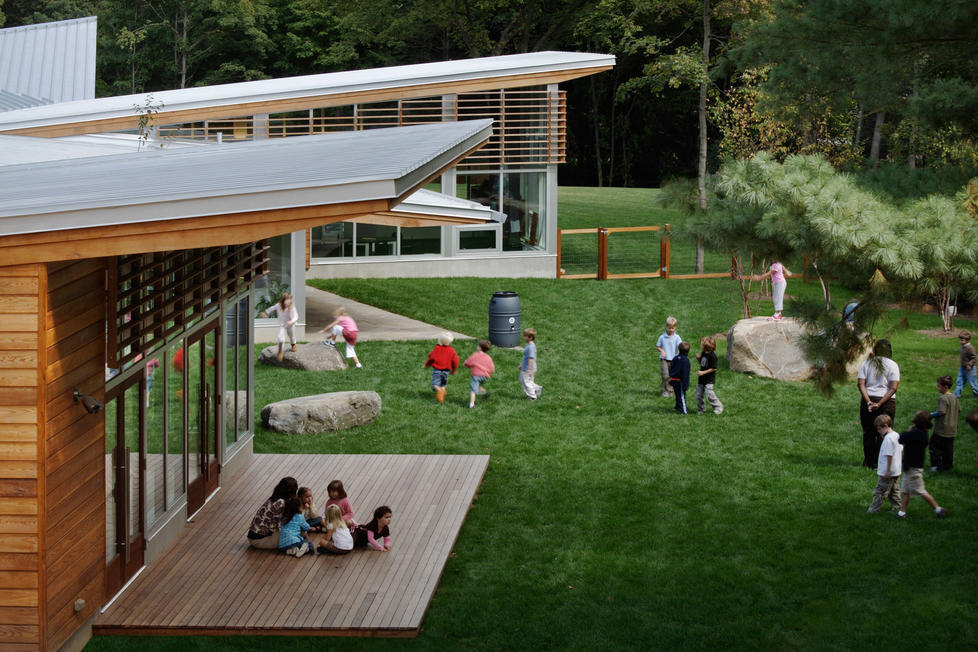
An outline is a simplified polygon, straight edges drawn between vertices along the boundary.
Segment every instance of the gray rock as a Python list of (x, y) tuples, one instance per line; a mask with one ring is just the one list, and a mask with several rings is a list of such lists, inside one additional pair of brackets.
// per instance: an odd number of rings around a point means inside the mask
[(263, 364), (301, 370), (318, 371), (330, 371), (346, 369), (347, 364), (341, 352), (335, 347), (325, 345), (319, 342), (299, 343), (295, 352), (291, 351), (290, 346), (286, 346), (282, 362), (277, 360), (278, 345), (268, 346), (261, 351), (259, 362)]
[[(815, 369), (813, 363), (805, 359), (801, 346), (801, 338), (805, 331), (803, 322), (789, 317), (779, 321), (770, 321), (764, 316), (739, 321), (727, 332), (727, 358), (731, 371), (737, 371), (780, 380), (795, 381), (805, 381), (813, 376)], [(866, 357), (866, 353), (848, 366), (849, 375), (854, 375)]]
[(238, 432), (242, 432), (248, 429), (248, 410), (247, 403), (248, 391), (225, 391), (224, 396), (224, 411), (225, 423), (229, 425), (235, 424), (235, 394), (237, 394), (237, 422), (239, 425)]
[(261, 412), (261, 419), (265, 427), (289, 434), (302, 434), (344, 430), (374, 422), (381, 412), (381, 397), (374, 391), (347, 391), (300, 397), (281, 401), (264, 406)]

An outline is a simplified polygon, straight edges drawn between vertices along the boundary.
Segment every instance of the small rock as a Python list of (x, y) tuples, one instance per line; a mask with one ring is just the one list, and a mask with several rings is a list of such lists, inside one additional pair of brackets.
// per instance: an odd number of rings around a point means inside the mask
[(265, 427), (288, 434), (302, 434), (339, 431), (374, 422), (381, 412), (381, 397), (374, 391), (348, 391), (321, 394), (295, 398), (277, 402), (264, 406), (261, 412), (261, 419)]

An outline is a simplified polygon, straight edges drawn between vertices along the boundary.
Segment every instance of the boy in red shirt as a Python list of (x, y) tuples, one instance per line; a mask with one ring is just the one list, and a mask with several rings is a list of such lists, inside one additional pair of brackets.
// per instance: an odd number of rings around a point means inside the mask
[(485, 394), (486, 390), (481, 385), (488, 380), (490, 376), (494, 373), (494, 364), (488, 353), (491, 347), (490, 341), (485, 340), (479, 340), (478, 345), (478, 350), (470, 355), (463, 364), (470, 369), (472, 376), (470, 384), (470, 400), (469, 409), (474, 408), (475, 400), (477, 394)]
[(439, 403), (444, 403), (447, 390), (446, 387), (449, 374), (455, 374), (459, 366), (460, 361), (456, 352), (451, 346), (453, 339), (452, 335), (446, 332), (440, 335), (438, 343), (429, 354), (423, 367), (432, 367), (432, 374), (431, 385)]

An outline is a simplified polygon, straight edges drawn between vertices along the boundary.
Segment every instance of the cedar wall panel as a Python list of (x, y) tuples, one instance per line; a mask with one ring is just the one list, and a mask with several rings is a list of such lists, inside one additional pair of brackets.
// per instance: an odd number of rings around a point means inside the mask
[(43, 490), (43, 435), (44, 410), (42, 385), (44, 354), (42, 345), (45, 324), (42, 306), (46, 292), (46, 269), (44, 265), (0, 266), (0, 648), (40, 648), (45, 638), (43, 594), (44, 575), (42, 545), (43, 519), (40, 496)]
[[(104, 401), (105, 329), (106, 300), (104, 263), (98, 259), (48, 264), (43, 338), (45, 435), (44, 458), (44, 510), (46, 520), (42, 551), (45, 571), (43, 612), (46, 649), (57, 649), (89, 619), (104, 602), (105, 538), (105, 464), (104, 411), (90, 416), (73, 398), (74, 388)], [(80, 598), (86, 605), (76, 613), (73, 606)]]

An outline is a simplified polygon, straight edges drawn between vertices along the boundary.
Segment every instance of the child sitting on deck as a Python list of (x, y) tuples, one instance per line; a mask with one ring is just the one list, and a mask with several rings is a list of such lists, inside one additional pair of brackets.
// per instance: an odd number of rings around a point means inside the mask
[(336, 505), (340, 509), (343, 520), (351, 530), (356, 527), (352, 505), (345, 491), (343, 484), (340, 480), (333, 480), (327, 486), (327, 491), (329, 498), (326, 503), (327, 508), (332, 505)]
[(325, 515), (325, 528), (326, 536), (320, 540), (317, 551), (321, 553), (341, 555), (349, 553), (354, 547), (353, 535), (344, 521), (339, 507), (335, 504), (327, 507)]
[(280, 551), (298, 558), (314, 550), (312, 544), (304, 535), (311, 528), (301, 514), (301, 502), (297, 496), (286, 500), (283, 512), (283, 523), (280, 534), (278, 547)]
[[(368, 524), (358, 526), (354, 532), (354, 545), (358, 548), (369, 547), (377, 551), (386, 552), (390, 551), (391, 545), (389, 526), (392, 516), (392, 510), (387, 506), (380, 506), (374, 510), (374, 518)], [(383, 538), (383, 545), (379, 540)]]

